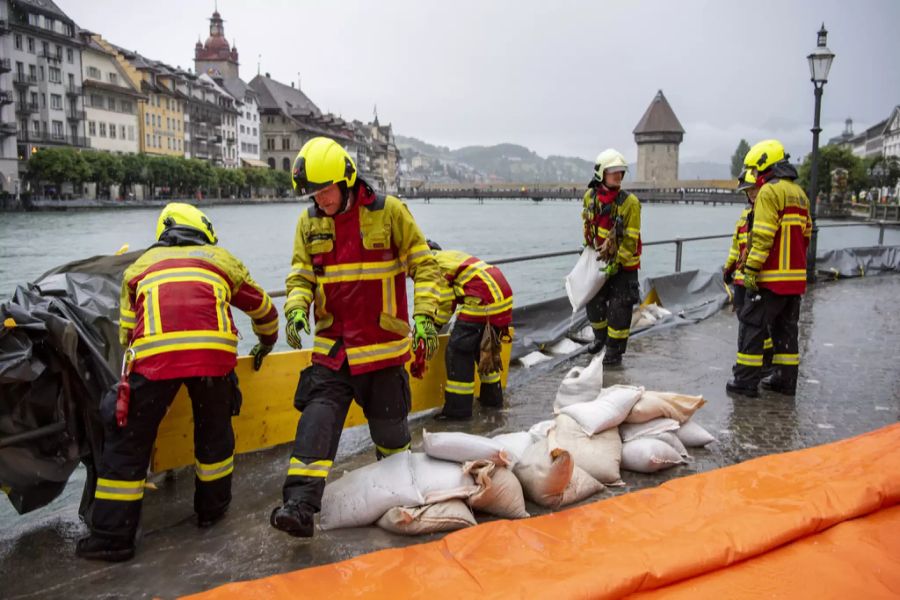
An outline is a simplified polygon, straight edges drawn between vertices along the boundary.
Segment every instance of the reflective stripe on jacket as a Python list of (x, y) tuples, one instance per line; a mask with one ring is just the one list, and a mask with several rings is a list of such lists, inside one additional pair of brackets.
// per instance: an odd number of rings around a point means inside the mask
[(509, 284), (499, 269), (463, 252), (448, 250), (434, 253), (443, 275), (437, 321), (441, 325), (447, 322), (458, 306), (460, 320), (483, 323), (486, 319), (493, 325), (500, 327), (508, 327), (512, 321), (513, 294)]
[(133, 370), (152, 380), (225, 375), (236, 366), (237, 330), (231, 312), (232, 305), (246, 312), (253, 322), (252, 328), (262, 343), (273, 345), (278, 337), (278, 313), (270, 298), (251, 278), (245, 266), (225, 249), (210, 245), (152, 247), (125, 271), (120, 302), (120, 341), (135, 350)]
[(734, 275), (733, 284), (743, 286), (743, 267), (746, 260), (749, 219), (752, 211), (752, 206), (745, 207), (736, 223), (729, 254), (725, 264), (726, 269), (733, 269)]
[(407, 273), (415, 282), (414, 313), (435, 318), (439, 299), (440, 271), (426, 241), (405, 204), (395, 197), (377, 197), (364, 183), (356, 187), (356, 203), (346, 212), (330, 218), (313, 206), (301, 214), (296, 229), (292, 269), (286, 280), (287, 296), (285, 311), (308, 310), (312, 303), (315, 308), (315, 338), (313, 346), (313, 362), (337, 371), (346, 357), (352, 374), (357, 374), (406, 363), (409, 356), (409, 323), (405, 279)]
[(805, 193), (793, 180), (779, 179), (768, 182), (761, 187), (755, 203), (751, 241), (752, 245), (749, 249), (746, 266), (759, 272), (757, 280), (759, 286), (769, 289), (776, 294), (789, 295), (804, 294), (806, 286), (807, 249), (812, 229), (809, 213), (809, 202)]
[[(621, 239), (617, 239), (618, 246), (617, 261), (624, 270), (638, 270), (640, 266), (640, 258), (642, 251), (641, 230), (641, 204), (634, 194), (621, 190), (607, 203), (602, 202), (600, 197), (606, 189), (598, 193), (598, 189), (592, 187), (584, 194), (582, 216), (584, 227), (585, 244), (599, 250), (604, 241), (609, 237), (611, 232), (615, 235), (616, 216), (621, 216), (622, 220)], [(616, 197), (621, 194), (626, 195), (620, 205)]]

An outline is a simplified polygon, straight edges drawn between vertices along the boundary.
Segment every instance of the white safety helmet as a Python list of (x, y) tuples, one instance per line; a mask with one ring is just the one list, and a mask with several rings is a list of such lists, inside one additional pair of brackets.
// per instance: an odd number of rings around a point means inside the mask
[(595, 178), (599, 181), (603, 181), (604, 171), (609, 170), (612, 172), (623, 172), (627, 171), (628, 166), (624, 156), (615, 149), (609, 148), (599, 154), (595, 162)]

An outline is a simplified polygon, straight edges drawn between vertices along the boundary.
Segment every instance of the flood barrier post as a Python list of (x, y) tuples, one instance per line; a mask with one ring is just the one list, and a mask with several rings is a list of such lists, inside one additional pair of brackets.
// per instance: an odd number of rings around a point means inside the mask
[(676, 247), (675, 268), (675, 273), (681, 272), (682, 260), (683, 241), (680, 237), (675, 240)]

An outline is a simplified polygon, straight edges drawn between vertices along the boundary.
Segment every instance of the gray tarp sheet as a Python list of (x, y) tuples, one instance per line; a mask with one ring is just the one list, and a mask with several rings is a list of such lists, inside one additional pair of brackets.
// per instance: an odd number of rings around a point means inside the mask
[(122, 352), (117, 339), (118, 304), (121, 278), (124, 270), (140, 253), (118, 256), (100, 256), (63, 265), (41, 276), (35, 283), (17, 287), (11, 299), (0, 305), (0, 322), (11, 318), (14, 323), (0, 324), (0, 484), (19, 514), (47, 505), (61, 492), (68, 478), (79, 462), (85, 462), (89, 475), (85, 495), (93, 492), (93, 457), (99, 453), (103, 433), (98, 409), (101, 396), (116, 381)]
[(816, 268), (819, 275), (825, 277), (830, 276), (834, 278), (843, 277), (859, 277), (900, 271), (900, 246), (879, 246), (873, 247), (852, 248), (833, 250), (826, 252), (818, 258)]

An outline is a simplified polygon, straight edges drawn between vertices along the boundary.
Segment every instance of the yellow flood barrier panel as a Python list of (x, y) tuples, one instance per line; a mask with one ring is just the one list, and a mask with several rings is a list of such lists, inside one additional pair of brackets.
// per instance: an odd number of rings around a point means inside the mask
[[(300, 371), (311, 363), (311, 350), (300, 350), (272, 354), (266, 357), (260, 372), (253, 371), (251, 356), (239, 356), (236, 370), (243, 398), (241, 414), (233, 418), (237, 454), (258, 450), (294, 441), (299, 413), (294, 407), (293, 402)], [(194, 464), (193, 443), (193, 419), (191, 405), (186, 389), (183, 385), (160, 426), (151, 460), (151, 471), (158, 472)], [(423, 380), (410, 377), (413, 413), (442, 406), (444, 385), (446, 381), (445, 356), (449, 335), (441, 335), (438, 351), (429, 363)], [(344, 424), (344, 428), (365, 424), (366, 420), (360, 407), (353, 402)], [(506, 386), (511, 345), (503, 343), (503, 369), (501, 376), (502, 386)]]

